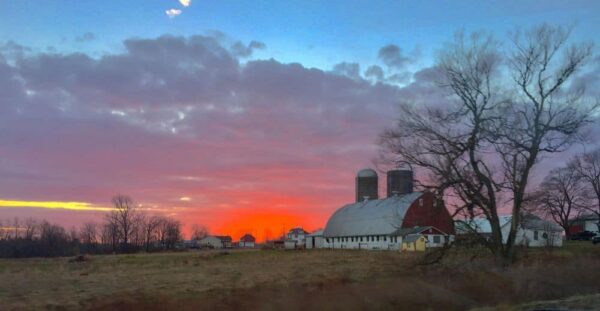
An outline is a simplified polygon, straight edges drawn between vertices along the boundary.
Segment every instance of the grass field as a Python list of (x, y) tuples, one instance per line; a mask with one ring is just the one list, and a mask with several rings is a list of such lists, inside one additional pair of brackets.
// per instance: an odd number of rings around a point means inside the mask
[(317, 309), (339, 310), (376, 309), (412, 310), (427, 309), (462, 310), (473, 308), (488, 310), (524, 310), (542, 306), (594, 309), (600, 302), (600, 248), (587, 243), (572, 243), (550, 254), (540, 250), (527, 252), (512, 268), (504, 270), (496, 269), (489, 258), (457, 252), (448, 257), (442, 264), (420, 265), (422, 255), (380, 251), (331, 251), (327, 250), (295, 251), (261, 250), (223, 252), (217, 251), (195, 251), (174, 253), (92, 256), (89, 261), (72, 263), (68, 258), (40, 259), (0, 259), (0, 310), (50, 309), (55, 310), (127, 310), (132, 309), (155, 310), (206, 310), (225, 309), (294, 310)]

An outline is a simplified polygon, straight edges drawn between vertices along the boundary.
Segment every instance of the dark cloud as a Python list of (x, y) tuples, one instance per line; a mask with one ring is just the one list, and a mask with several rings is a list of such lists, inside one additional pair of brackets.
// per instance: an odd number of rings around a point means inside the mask
[(385, 75), (383, 69), (379, 66), (375, 65), (371, 65), (365, 72), (365, 77), (373, 79), (376, 81), (381, 81), (383, 80)]
[(361, 78), (360, 71), (360, 65), (357, 63), (353, 63), (344, 62), (334, 65), (334, 66), (332, 70), (333, 73), (348, 77), (354, 79), (359, 79)]
[(95, 40), (96, 38), (95, 34), (94, 34), (90, 32), (87, 32), (83, 34), (75, 37), (75, 41), (79, 43), (87, 42)]
[(240, 57), (248, 57), (252, 55), (252, 54), (255, 50), (264, 49), (266, 48), (266, 45), (262, 42), (256, 41), (252, 41), (247, 45), (242, 44), (244, 43), (238, 41), (238, 42), (234, 43), (231, 48), (233, 55)]
[(390, 68), (399, 69), (404, 69), (409, 62), (410, 62), (410, 58), (403, 55), (402, 49), (396, 45), (390, 44), (381, 48), (378, 53), (378, 57), (384, 64)]

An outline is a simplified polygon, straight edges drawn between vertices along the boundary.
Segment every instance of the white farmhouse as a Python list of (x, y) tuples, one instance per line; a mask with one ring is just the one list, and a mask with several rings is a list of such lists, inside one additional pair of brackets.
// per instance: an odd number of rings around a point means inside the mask
[(306, 242), (306, 238), (309, 233), (302, 228), (300, 227), (296, 227), (298, 228), (293, 228), (288, 232), (286, 241), (291, 242), (294, 246), (294, 248), (300, 248), (304, 247)]

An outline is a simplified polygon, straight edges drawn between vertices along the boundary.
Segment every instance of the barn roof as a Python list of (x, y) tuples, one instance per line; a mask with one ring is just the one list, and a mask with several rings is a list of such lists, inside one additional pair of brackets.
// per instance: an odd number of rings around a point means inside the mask
[(387, 235), (392, 234), (402, 227), (402, 220), (411, 204), (421, 197), (423, 193), (415, 192), (406, 195), (390, 197), (377, 200), (370, 200), (346, 205), (337, 210), (330, 218), (327, 223), (324, 233), (324, 237), (356, 236), (373, 235)]

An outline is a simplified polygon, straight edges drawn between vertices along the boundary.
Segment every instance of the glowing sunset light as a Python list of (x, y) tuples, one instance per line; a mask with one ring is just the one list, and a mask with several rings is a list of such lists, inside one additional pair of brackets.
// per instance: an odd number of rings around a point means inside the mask
[(188, 202), (191, 201), (191, 198), (186, 196), (182, 197), (180, 197), (179, 200), (184, 202)]
[(61, 209), (81, 211), (109, 211), (113, 208), (92, 205), (91, 203), (81, 202), (71, 202), (49, 201), (27, 201), (5, 200), (0, 200), (0, 207), (16, 208), (25, 207), (30, 207), (50, 209)]

